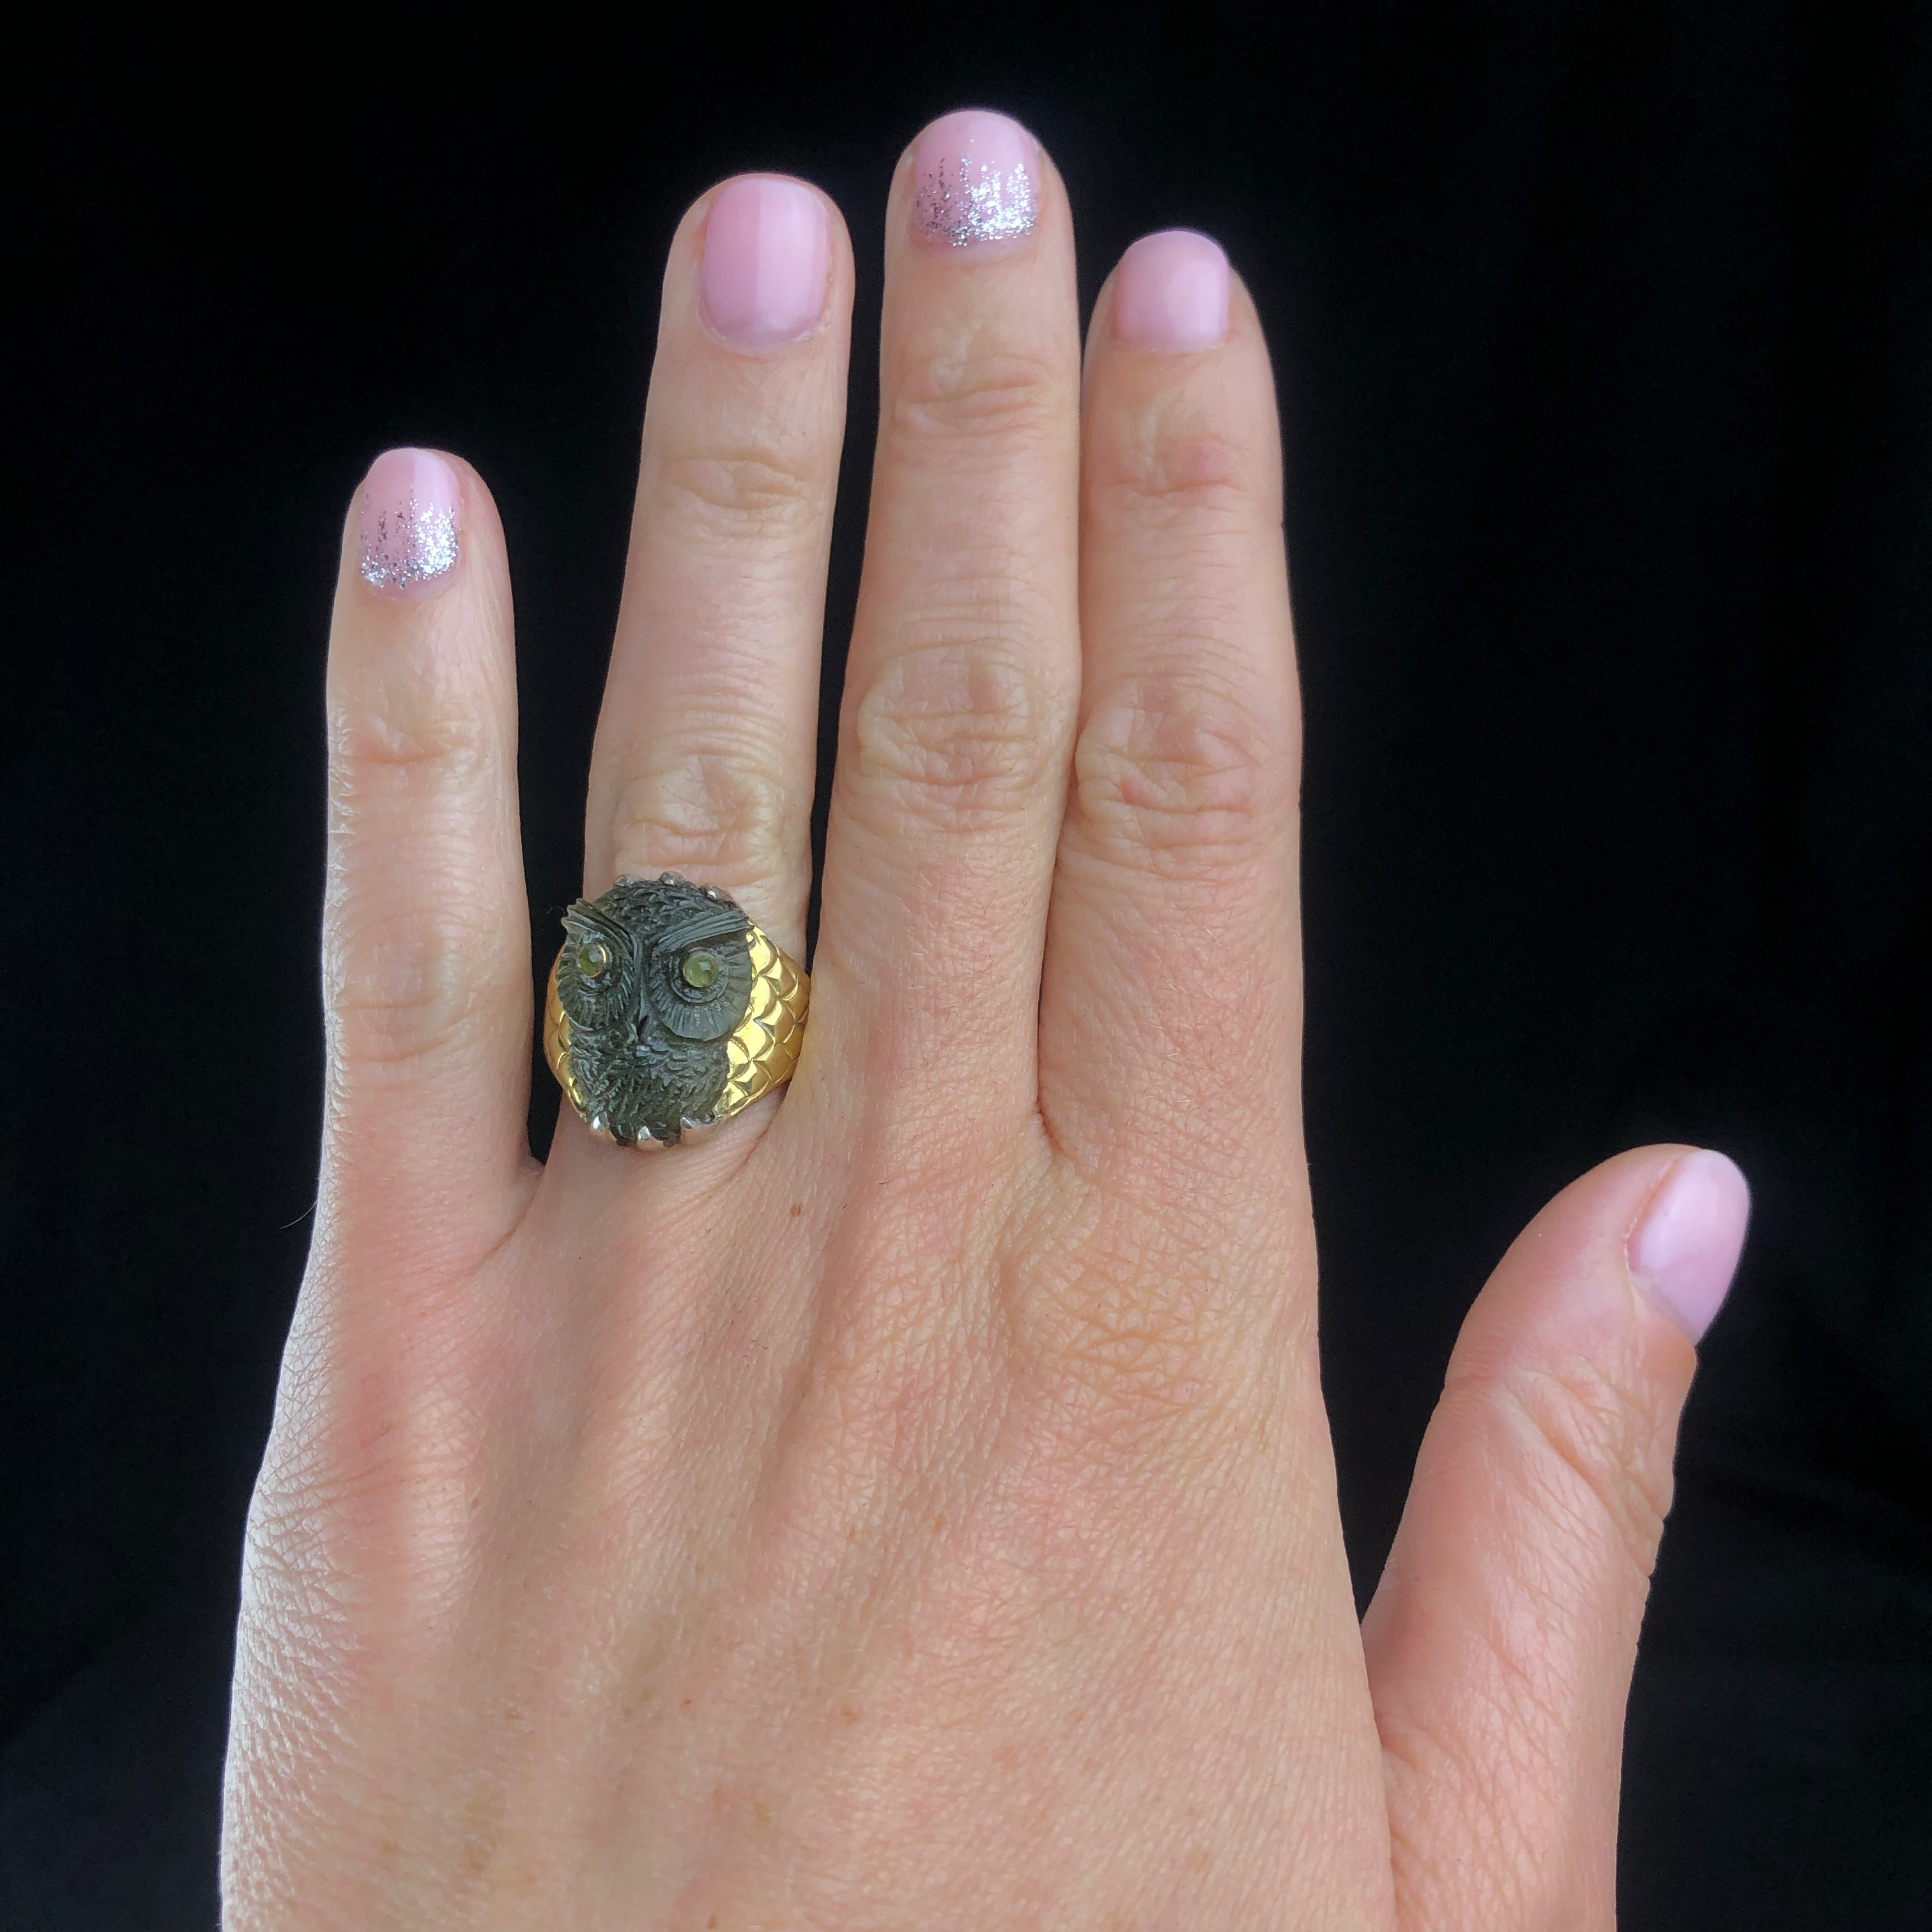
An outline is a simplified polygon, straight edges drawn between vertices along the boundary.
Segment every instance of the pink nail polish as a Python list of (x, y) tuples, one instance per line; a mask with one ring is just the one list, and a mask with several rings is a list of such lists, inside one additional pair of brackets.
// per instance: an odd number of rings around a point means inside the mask
[(1695, 1342), (1707, 1330), (1728, 1292), (1741, 1252), (1750, 1205), (1748, 1184), (1736, 1165), (1721, 1154), (1703, 1150), (1681, 1159), (1657, 1192), (1627, 1244), (1627, 1262), (1633, 1278), (1646, 1298)]
[(1228, 326), (1230, 275), (1227, 258), (1220, 246), (1205, 236), (1178, 229), (1150, 235), (1136, 241), (1125, 253), (1117, 274), (1114, 299), (1113, 332), (1117, 340), (1128, 346), (1156, 350), (1190, 350), (1209, 346), (1226, 340)]
[(392, 596), (422, 595), (440, 590), (459, 560), (460, 489), (456, 472), (442, 458), (430, 451), (402, 447), (379, 456), (364, 482), (361, 512), (361, 574), (377, 592)]
[(1038, 146), (1028, 131), (1005, 116), (982, 110), (966, 110), (947, 115), (930, 125), (920, 139), (915, 155), (913, 221), (915, 233), (930, 241), (958, 248), (1014, 242), (1031, 232), (1036, 218)]
[(766, 176), (736, 179), (718, 191), (707, 218), (700, 278), (700, 304), (706, 322), (718, 336), (734, 347), (761, 351), (799, 340), (815, 329), (824, 308), (830, 245), (826, 211), (819, 197), (801, 183)]

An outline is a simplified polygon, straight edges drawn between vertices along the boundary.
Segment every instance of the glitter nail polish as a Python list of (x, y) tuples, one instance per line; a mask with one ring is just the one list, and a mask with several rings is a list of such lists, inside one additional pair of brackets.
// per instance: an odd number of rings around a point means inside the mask
[(1030, 233), (1036, 218), (1037, 147), (1027, 131), (1004, 116), (981, 110), (967, 110), (946, 116), (928, 127), (916, 150), (913, 222), (916, 233), (931, 241), (958, 248), (1016, 241)]
[(374, 590), (387, 595), (424, 594), (440, 589), (460, 559), (460, 484), (453, 468), (431, 451), (405, 448), (390, 450), (376, 459), (364, 484), (361, 514), (361, 574)]

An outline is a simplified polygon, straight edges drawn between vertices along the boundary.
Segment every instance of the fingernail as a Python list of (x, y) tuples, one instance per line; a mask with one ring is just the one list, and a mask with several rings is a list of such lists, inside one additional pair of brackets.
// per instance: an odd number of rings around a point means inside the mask
[(361, 573), (377, 592), (393, 596), (419, 595), (440, 590), (460, 559), (460, 484), (454, 470), (445, 459), (430, 451), (406, 448), (389, 450), (377, 458), (364, 482), (361, 514)]
[(704, 318), (718, 337), (736, 348), (764, 350), (799, 340), (816, 328), (825, 304), (830, 232), (820, 198), (802, 183), (759, 176), (733, 181), (716, 195), (707, 218), (700, 279), (700, 301)]
[(1726, 1295), (1739, 1258), (1750, 1209), (1749, 1185), (1738, 1166), (1722, 1154), (1703, 1150), (1682, 1159), (1655, 1195), (1627, 1245), (1627, 1262), (1634, 1280), (1648, 1299), (1696, 1342), (1707, 1330)]
[(1037, 144), (1025, 130), (1005, 116), (982, 110), (952, 112), (930, 124), (920, 139), (915, 155), (914, 232), (930, 241), (959, 248), (1017, 241), (1032, 231), (1036, 217)]
[(1228, 325), (1230, 274), (1227, 257), (1218, 244), (1204, 235), (1178, 229), (1145, 236), (1132, 244), (1122, 258), (1114, 286), (1113, 331), (1117, 340), (1129, 346), (1156, 350), (1190, 350), (1212, 346), (1225, 340)]

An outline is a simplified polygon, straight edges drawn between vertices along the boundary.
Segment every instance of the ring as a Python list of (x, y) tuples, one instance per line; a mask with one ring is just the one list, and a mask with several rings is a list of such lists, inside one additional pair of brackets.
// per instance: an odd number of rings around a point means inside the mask
[(669, 1144), (736, 1114), (790, 1078), (800, 1055), (809, 1000), (809, 976), (724, 893), (667, 872), (654, 881), (622, 879), (597, 899), (575, 901), (562, 916), (567, 937), (549, 975), (544, 1030), (546, 1058), (567, 1098), (593, 1134), (620, 1145)]

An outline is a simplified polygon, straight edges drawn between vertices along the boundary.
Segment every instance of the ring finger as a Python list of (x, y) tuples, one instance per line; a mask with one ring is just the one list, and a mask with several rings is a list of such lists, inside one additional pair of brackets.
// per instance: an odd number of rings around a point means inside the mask
[(598, 894), (616, 878), (675, 870), (727, 890), (784, 947), (801, 954), (810, 872), (808, 837), (824, 580), (844, 420), (852, 280), (849, 244), (836, 208), (814, 188), (776, 176), (745, 176), (723, 184), (696, 205), (679, 226), (667, 267), (624, 592), (590, 777), (585, 890)]

